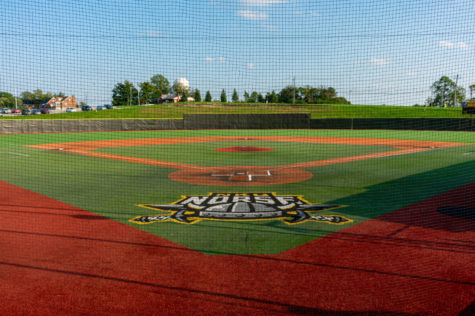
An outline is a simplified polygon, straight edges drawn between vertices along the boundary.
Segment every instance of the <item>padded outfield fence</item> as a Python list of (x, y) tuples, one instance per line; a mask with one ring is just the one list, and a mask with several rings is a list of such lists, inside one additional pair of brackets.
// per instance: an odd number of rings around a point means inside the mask
[(368, 119), (360, 118), (356, 119), (311, 119), (309, 114), (185, 114), (183, 119), (116, 119), (74, 120), (0, 120), (0, 134), (27, 133), (74, 132), (99, 131), (157, 130), (177, 130), (216, 129), (336, 129), (359, 130), (385, 129), (392, 130), (424, 130), (447, 131), (475, 131), (475, 119), (471, 118), (390, 118)]

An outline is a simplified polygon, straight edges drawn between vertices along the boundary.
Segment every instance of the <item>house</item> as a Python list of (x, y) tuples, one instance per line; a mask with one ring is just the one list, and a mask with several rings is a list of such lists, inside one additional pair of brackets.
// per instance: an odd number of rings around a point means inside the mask
[(161, 98), (151, 100), (151, 103), (154, 104), (171, 103), (175, 103), (180, 102), (181, 98), (181, 97), (179, 94), (176, 96), (172, 94), (164, 94), (159, 97)]
[(59, 97), (55, 97), (45, 100), (45, 101), (41, 106), (42, 108), (46, 108), (50, 109), (55, 108), (63, 109), (68, 108), (78, 108), (78, 103), (76, 98), (73, 94), (72, 96)]

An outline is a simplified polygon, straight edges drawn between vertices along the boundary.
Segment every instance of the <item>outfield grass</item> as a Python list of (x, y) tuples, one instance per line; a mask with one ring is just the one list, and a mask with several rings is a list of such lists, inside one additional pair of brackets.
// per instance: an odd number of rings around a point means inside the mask
[(461, 108), (435, 108), (400, 106), (364, 105), (331, 105), (327, 104), (315, 105), (267, 105), (243, 104), (196, 103), (182, 103), (174, 105), (169, 104), (146, 106), (118, 107), (113, 110), (91, 111), (59, 114), (5, 117), (0, 118), (1, 119), (114, 119), (137, 118), (151, 118), (166, 119), (170, 118), (179, 119), (183, 118), (183, 114), (240, 114), (244, 113), (255, 114), (284, 113), (309, 113), (312, 118), (453, 118), (472, 117), (468, 115), (462, 115)]
[[(136, 132), (0, 135), (0, 159), (2, 163), (1, 181), (5, 181), (137, 228), (209, 254), (261, 254), (278, 253), (314, 239), (392, 211), (443, 192), (475, 181), (475, 140), (470, 132), (348, 131), (306, 130), (229, 131), (146, 131)], [(405, 155), (308, 168), (315, 175), (311, 179), (297, 183), (244, 187), (225, 187), (189, 184), (170, 180), (167, 175), (175, 169), (108, 159), (82, 156), (64, 152), (25, 147), (25, 145), (93, 140), (202, 136), (226, 136), (252, 136), (287, 136), (360, 137), (426, 140), (470, 143), (466, 146), (439, 149)], [(350, 218), (355, 222), (343, 226), (312, 222), (290, 226), (278, 220), (247, 222), (219, 222), (206, 220), (190, 225), (169, 222), (141, 225), (129, 222), (133, 217), (160, 214), (155, 211), (142, 208), (139, 204), (169, 204), (179, 199), (183, 195), (206, 195), (210, 192), (258, 192), (301, 195), (312, 203), (336, 204), (346, 206), (335, 210), (320, 212), (327, 215), (341, 215)], [(355, 147), (320, 147), (316, 145), (303, 149), (312, 160), (328, 156), (354, 154)], [(145, 155), (158, 159), (159, 150), (167, 150), (170, 156), (174, 149), (156, 146), (138, 150), (134, 153), (132, 148), (115, 148), (120, 154)], [(220, 159), (230, 153), (212, 152), (208, 158), (198, 147), (194, 151), (182, 146), (176, 152), (184, 156), (191, 156), (196, 161), (205, 161), (221, 154)], [(278, 143), (282, 156), (290, 158), (296, 154), (294, 144)], [(223, 147), (231, 145), (223, 141)]]

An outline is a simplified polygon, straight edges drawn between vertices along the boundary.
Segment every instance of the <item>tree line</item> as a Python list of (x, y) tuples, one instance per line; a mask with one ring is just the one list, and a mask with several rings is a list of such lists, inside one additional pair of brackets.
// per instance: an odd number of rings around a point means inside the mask
[[(199, 89), (191, 89), (185, 88), (176, 84), (172, 85), (162, 74), (156, 74), (148, 81), (140, 83), (135, 88), (134, 84), (127, 80), (122, 83), (117, 83), (112, 90), (112, 102), (113, 106), (144, 104), (157, 103), (161, 96), (171, 93), (180, 94), (181, 101), (186, 101), (190, 96), (196, 102), (217, 102), (228, 103), (228, 98), (225, 89), (222, 89), (219, 99), (214, 99), (208, 89), (203, 99)], [(332, 87), (314, 87), (308, 86), (300, 87), (288, 86), (277, 92), (274, 90), (265, 94), (255, 91), (249, 92), (245, 90), (241, 98), (235, 89), (234, 89), (230, 100), (234, 103), (242, 102), (247, 103), (281, 103), (310, 104), (327, 103), (350, 104), (350, 102), (344, 98), (338, 96), (336, 90)]]
[[(159, 99), (162, 95), (172, 93), (180, 94), (184, 101), (190, 96), (197, 102), (220, 102), (225, 103), (230, 102), (226, 92), (223, 88), (218, 100), (213, 98), (209, 90), (202, 99), (200, 89), (184, 89), (176, 84), (172, 85), (163, 75), (158, 74), (151, 77), (149, 81), (139, 83), (137, 89), (131, 82), (117, 83), (112, 91), (112, 102), (114, 106), (123, 105), (150, 104)], [(316, 104), (323, 103), (350, 104), (348, 100), (338, 96), (336, 90), (332, 87), (314, 87), (310, 86), (296, 87), (289, 85), (277, 92), (275, 90), (263, 94), (256, 91), (244, 91), (243, 96), (239, 96), (235, 88), (232, 93), (230, 100), (235, 103), (241, 102), (248, 103)], [(445, 107), (454, 107), (466, 100), (466, 89), (460, 86), (453, 80), (447, 76), (443, 76), (431, 85), (431, 95), (426, 101), (426, 106)], [(40, 88), (32, 91), (23, 91), (18, 98), (8, 92), (0, 91), (0, 108), (12, 108), (16, 106), (20, 107), (24, 105), (38, 106), (53, 97), (64, 97), (64, 93), (43, 92)], [(471, 100), (475, 91), (475, 83), (469, 86)]]
[(54, 97), (65, 97), (64, 93), (60, 92), (56, 93), (48, 92), (43, 92), (40, 88), (32, 91), (25, 91), (20, 94), (20, 97), (16, 97), (10, 93), (4, 91), (0, 93), (0, 107), (5, 108), (12, 108), (16, 106), (20, 107), (24, 105), (27, 106), (37, 106), (43, 104), (47, 100)]
[[(447, 76), (442, 76), (441, 78), (433, 83), (431, 87), (431, 95), (426, 101), (426, 106), (441, 107), (455, 107), (460, 104), (466, 100), (466, 89), (456, 84), (458, 83)], [(473, 100), (473, 92), (475, 92), (475, 84), (469, 85), (470, 95), (470, 99)]]

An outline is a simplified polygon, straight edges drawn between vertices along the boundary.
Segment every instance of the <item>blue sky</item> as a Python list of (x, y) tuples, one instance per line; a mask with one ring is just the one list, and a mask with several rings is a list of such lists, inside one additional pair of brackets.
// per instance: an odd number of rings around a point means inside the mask
[(469, 0), (408, 1), (260, 0), (128, 0), (53, 0), (2, 0), (0, 32), (0, 91), (18, 92), (36, 89), (73, 94), (90, 104), (110, 103), (112, 89), (116, 83), (128, 80), (136, 84), (148, 80), (155, 74), (162, 74), (172, 82), (179, 77), (187, 77), (192, 88), (199, 88), (203, 96), (208, 89), (216, 99), (224, 87), (230, 96), (235, 87), (242, 97), (244, 90), (264, 93), (291, 84), (294, 76), (297, 85), (331, 86), (354, 104), (384, 104), (405, 105), (422, 104), (430, 95), (430, 85), (444, 75), (454, 78), (459, 75), (459, 84), (466, 88), (475, 81), (475, 5)]

